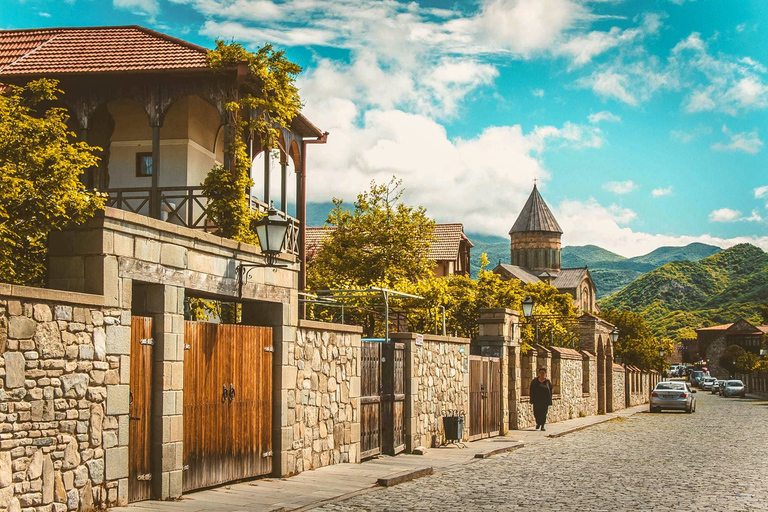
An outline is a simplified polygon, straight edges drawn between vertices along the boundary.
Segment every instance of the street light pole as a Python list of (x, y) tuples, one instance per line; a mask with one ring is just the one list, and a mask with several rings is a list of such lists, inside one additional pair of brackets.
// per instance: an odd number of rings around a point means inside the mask
[(660, 364), (660, 376), (663, 381), (664, 375), (664, 358), (665, 352), (663, 348), (659, 348)]

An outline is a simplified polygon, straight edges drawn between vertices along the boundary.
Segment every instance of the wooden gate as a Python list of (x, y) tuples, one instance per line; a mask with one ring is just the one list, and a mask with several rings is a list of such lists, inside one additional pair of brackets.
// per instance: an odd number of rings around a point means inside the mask
[(362, 341), (361, 360), (361, 396), (360, 400), (361, 408), (360, 420), (361, 424), (361, 449), (360, 458), (367, 458), (381, 453), (381, 368), (382, 342)]
[(470, 424), (469, 439), (474, 440), (498, 435), (500, 431), (501, 417), (501, 366), (499, 358), (475, 356), (469, 355), (470, 367), (470, 415), (469, 420)]
[(129, 463), (128, 498), (131, 502), (151, 499), (151, 433), (153, 334), (153, 318), (133, 316), (131, 323), (129, 423)]
[(246, 478), (269, 474), (272, 468), (272, 328), (227, 324), (215, 324), (186, 321), (185, 326), (185, 342), (189, 348), (184, 354), (184, 471), (183, 490), (189, 491)]
[(395, 455), (405, 450), (405, 392), (404, 368), (405, 354), (405, 343), (392, 342), (383, 344), (382, 349), (383, 356), (382, 369), (383, 390), (382, 395), (382, 446), (384, 454)]

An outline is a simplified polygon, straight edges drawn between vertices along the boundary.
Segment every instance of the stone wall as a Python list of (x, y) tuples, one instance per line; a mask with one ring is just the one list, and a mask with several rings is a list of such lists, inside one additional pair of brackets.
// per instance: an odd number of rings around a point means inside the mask
[[(557, 422), (597, 414), (597, 405), (596, 396), (597, 392), (595, 359), (591, 354), (579, 352), (571, 349), (558, 347), (537, 347), (536, 366), (548, 368), (548, 376), (553, 384), (553, 403), (549, 410), (547, 418), (547, 422)], [(528, 396), (523, 396), (517, 405), (516, 424), (514, 428), (520, 429), (532, 427), (536, 424), (533, 412), (533, 407)], [(526, 367), (533, 358), (529, 355), (522, 358), (522, 365)], [(521, 382), (521, 386), (530, 386), (531, 379)]]
[(650, 373), (633, 366), (625, 366), (625, 394), (627, 402), (625, 406), (630, 407), (648, 403), (651, 390), (650, 384), (651, 380)]
[(285, 448), (281, 458), (284, 463), (283, 474), (292, 474), (333, 464), (348, 462), (359, 462), (360, 428), (359, 408), (361, 365), (361, 327), (300, 320), (295, 343), (286, 343), (287, 363), (283, 368), (283, 377), (286, 409), (282, 419), (282, 444)]
[(117, 308), (105, 308), (100, 296), (35, 289), (0, 284), (0, 373), (3, 385), (0, 395), (0, 510), (46, 511), (87, 510), (104, 505), (121, 504), (127, 502), (130, 312)]
[(411, 452), (418, 446), (428, 447), (443, 444), (445, 438), (442, 418), (450, 410), (464, 411), (465, 417), (464, 438), (468, 439), (469, 425), (469, 365), (470, 339), (428, 335), (424, 335), (421, 344), (417, 344), (417, 335), (412, 333), (397, 333), (391, 335), (392, 341), (405, 343), (405, 369), (406, 395), (405, 414), (406, 436), (406, 451)]
[(612, 377), (613, 394), (612, 392), (613, 406), (610, 412), (614, 412), (626, 408), (625, 379), (625, 370), (623, 366), (613, 363), (612, 367), (613, 379)]

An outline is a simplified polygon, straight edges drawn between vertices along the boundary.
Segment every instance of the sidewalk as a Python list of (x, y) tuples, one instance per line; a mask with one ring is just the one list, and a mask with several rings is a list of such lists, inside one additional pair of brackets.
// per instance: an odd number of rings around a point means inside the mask
[(646, 404), (605, 415), (585, 417), (548, 425), (545, 433), (531, 429), (511, 432), (506, 436), (466, 443), (466, 449), (455, 446), (428, 449), (425, 455), (409, 455), (403, 454), (393, 457), (384, 456), (359, 464), (339, 464), (301, 473), (289, 478), (263, 478), (187, 494), (179, 501), (146, 501), (111, 510), (121, 512), (203, 512), (269, 511), (308, 510), (329, 502), (369, 490), (377, 485), (377, 480), (401, 476), (407, 479), (408, 474), (431, 469), (436, 473), (443, 469), (519, 448), (526, 445), (544, 442), (549, 438), (562, 436), (619, 417), (625, 417), (648, 409)]

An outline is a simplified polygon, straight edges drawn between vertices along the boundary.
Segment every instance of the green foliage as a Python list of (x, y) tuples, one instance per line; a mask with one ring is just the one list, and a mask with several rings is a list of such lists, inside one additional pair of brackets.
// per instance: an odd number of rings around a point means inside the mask
[(47, 248), (47, 236), (52, 231), (59, 230), (70, 224), (82, 223), (103, 207), (105, 199), (103, 194), (87, 192), (79, 178), (85, 170), (97, 164), (98, 158), (94, 153), (101, 150), (81, 142), (73, 142), (75, 135), (66, 128), (67, 112), (61, 108), (44, 108), (45, 104), (55, 101), (60, 93), (57, 81), (43, 79), (30, 82), (22, 87), (10, 85), (0, 94), (0, 202), (0, 281), (28, 285), (41, 285), (43, 281)]
[(743, 348), (737, 345), (732, 345), (725, 349), (721, 356), (719, 358), (718, 362), (721, 367), (725, 369), (731, 374), (735, 373), (738, 369), (742, 357), (745, 356), (746, 352)]
[(757, 355), (750, 352), (746, 352), (736, 360), (735, 368), (738, 373), (745, 374), (749, 374), (753, 372), (757, 367), (759, 359)]
[(614, 347), (614, 357), (620, 357), (623, 363), (637, 366), (643, 369), (659, 369), (663, 362), (659, 354), (659, 349), (663, 349), (668, 356), (673, 349), (673, 342), (669, 338), (657, 338), (643, 315), (631, 311), (614, 309), (605, 309), (600, 312), (600, 317), (619, 328), (619, 337)]
[(193, 321), (208, 322), (213, 322), (227, 324), (233, 324), (240, 323), (242, 312), (242, 304), (233, 302), (223, 302), (219, 300), (194, 297), (185, 297), (185, 311), (188, 318)]
[(246, 88), (256, 94), (244, 93), (226, 105), (234, 131), (228, 150), (233, 162), (230, 171), (221, 166), (214, 167), (203, 182), (203, 193), (208, 199), (208, 216), (221, 230), (222, 235), (228, 238), (249, 243), (256, 243), (256, 238), (250, 227), (255, 215), (250, 206), (250, 200), (246, 192), (253, 184), (250, 175), (251, 162), (247, 155), (245, 141), (246, 135), (253, 133), (258, 145), (268, 151), (278, 147), (279, 128), (287, 128), (302, 106), (295, 80), (302, 68), (287, 59), (283, 51), (275, 51), (271, 45), (266, 45), (253, 52), (247, 51), (240, 43), (217, 40), (215, 49), (208, 52), (207, 57), (209, 66), (214, 69), (230, 69), (241, 63), (247, 63), (249, 73), (246, 78)]
[(735, 318), (742, 317), (753, 323), (759, 323), (761, 308), (768, 296), (768, 255), (760, 249), (749, 244), (741, 244), (696, 262), (671, 262), (639, 278), (620, 292), (601, 300), (601, 308), (630, 309), (644, 315), (655, 335), (679, 339), (690, 336), (690, 329), (711, 325), (733, 322)]
[(764, 325), (768, 325), (768, 304), (760, 306), (760, 307), (762, 323)]
[(335, 228), (325, 240), (321, 250), (308, 267), (308, 287), (315, 290), (337, 288), (366, 288), (370, 286), (392, 287), (395, 282), (414, 281), (429, 277), (434, 263), (428, 258), (434, 231), (434, 221), (428, 218), (424, 207), (408, 207), (400, 201), (402, 193), (401, 181), (394, 178), (384, 186), (372, 182), (369, 190), (358, 195), (353, 211), (346, 209), (341, 199), (334, 198), (334, 208), (328, 216), (326, 224)]

